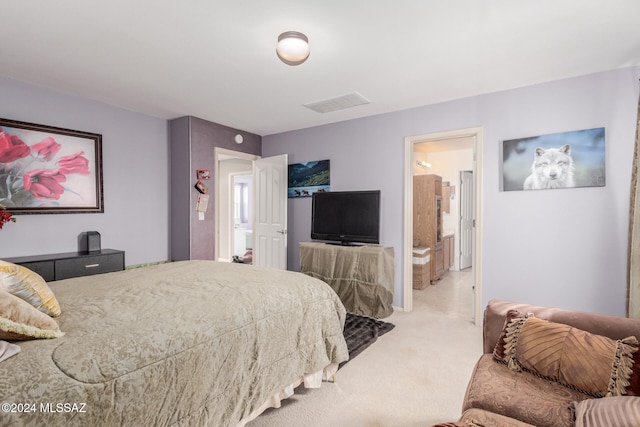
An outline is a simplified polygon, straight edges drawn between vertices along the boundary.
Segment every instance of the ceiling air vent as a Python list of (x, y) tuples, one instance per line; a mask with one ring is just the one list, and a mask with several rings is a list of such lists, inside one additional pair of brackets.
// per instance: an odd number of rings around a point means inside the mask
[(370, 101), (358, 93), (354, 92), (352, 93), (333, 98), (311, 103), (304, 104), (304, 106), (318, 113), (326, 113), (349, 108), (370, 103)]

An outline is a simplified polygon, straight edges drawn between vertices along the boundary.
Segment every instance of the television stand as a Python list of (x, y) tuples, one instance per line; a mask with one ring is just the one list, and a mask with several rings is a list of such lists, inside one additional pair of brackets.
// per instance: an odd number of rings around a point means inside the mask
[(300, 272), (319, 279), (330, 285), (338, 295), (348, 312), (378, 318), (387, 317), (393, 313), (392, 305), (394, 289), (394, 248), (372, 245), (345, 246), (332, 243), (300, 242)]

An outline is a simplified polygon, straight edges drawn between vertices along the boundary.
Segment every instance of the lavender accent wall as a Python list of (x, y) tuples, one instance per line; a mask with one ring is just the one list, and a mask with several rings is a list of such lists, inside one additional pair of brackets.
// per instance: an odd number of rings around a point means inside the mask
[[(546, 83), (397, 112), (263, 137), (263, 156), (288, 153), (290, 163), (331, 159), (331, 190), (381, 189), (382, 193), (381, 245), (394, 246), (396, 275), (394, 305), (402, 307), (403, 295), (402, 270), (403, 244), (404, 137), (479, 126), (484, 128), (482, 191), (483, 221), (482, 258), (483, 303), (496, 298), (619, 315), (626, 313), (627, 235), (631, 169), (639, 91), (640, 66)], [(595, 127), (606, 127), (606, 187), (527, 192), (504, 192), (500, 190), (501, 174), (501, 140)], [(299, 242), (310, 240), (311, 199), (289, 199), (289, 269), (299, 269)]]
[[(171, 259), (176, 260), (199, 259), (215, 259), (214, 249), (215, 245), (215, 211), (216, 169), (214, 151), (216, 147), (250, 154), (261, 155), (261, 136), (190, 116), (170, 120), (171, 170), (171, 183), (170, 187), (171, 199)], [(208, 209), (203, 220), (199, 220), (196, 204), (199, 193), (194, 187), (197, 169), (210, 169), (213, 179), (205, 182), (209, 190)], [(242, 134), (244, 141), (238, 145), (234, 140), (235, 134)]]
[(148, 116), (89, 100), (0, 77), (0, 117), (22, 121), (103, 134), (104, 214), (18, 215), (16, 223), (8, 224), (0, 231), (0, 257), (7, 257), (77, 251), (77, 236), (84, 231), (95, 230), (101, 233), (102, 247), (126, 250), (126, 265), (166, 260), (168, 256), (169, 217), (167, 207), (169, 202), (168, 185), (168, 133), (166, 120)]

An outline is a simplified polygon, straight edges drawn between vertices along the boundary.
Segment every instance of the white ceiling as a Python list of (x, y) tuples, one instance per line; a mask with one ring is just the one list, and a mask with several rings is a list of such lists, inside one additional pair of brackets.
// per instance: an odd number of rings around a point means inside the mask
[[(0, 34), (0, 75), (92, 99), (166, 119), (189, 115), (263, 135), (372, 115), (548, 81), (640, 64), (640, 1), (636, 0), (369, 0), (280, 0), (258, 1), (234, 0), (92, 0), (38, 0), (20, 1), (2, 0)], [(290, 30), (302, 31), (309, 37), (312, 52), (307, 62), (297, 67), (287, 66), (276, 58), (275, 47), (279, 33)], [(353, 92), (360, 93), (372, 103), (322, 115), (301, 105)]]

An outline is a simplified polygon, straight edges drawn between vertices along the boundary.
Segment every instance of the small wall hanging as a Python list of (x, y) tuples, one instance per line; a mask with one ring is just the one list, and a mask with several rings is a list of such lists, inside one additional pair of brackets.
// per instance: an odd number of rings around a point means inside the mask
[(200, 180), (209, 180), (211, 176), (210, 170), (208, 169), (197, 169), (197, 179)]
[(208, 194), (208, 187), (200, 180), (198, 180), (194, 186), (201, 194)]

